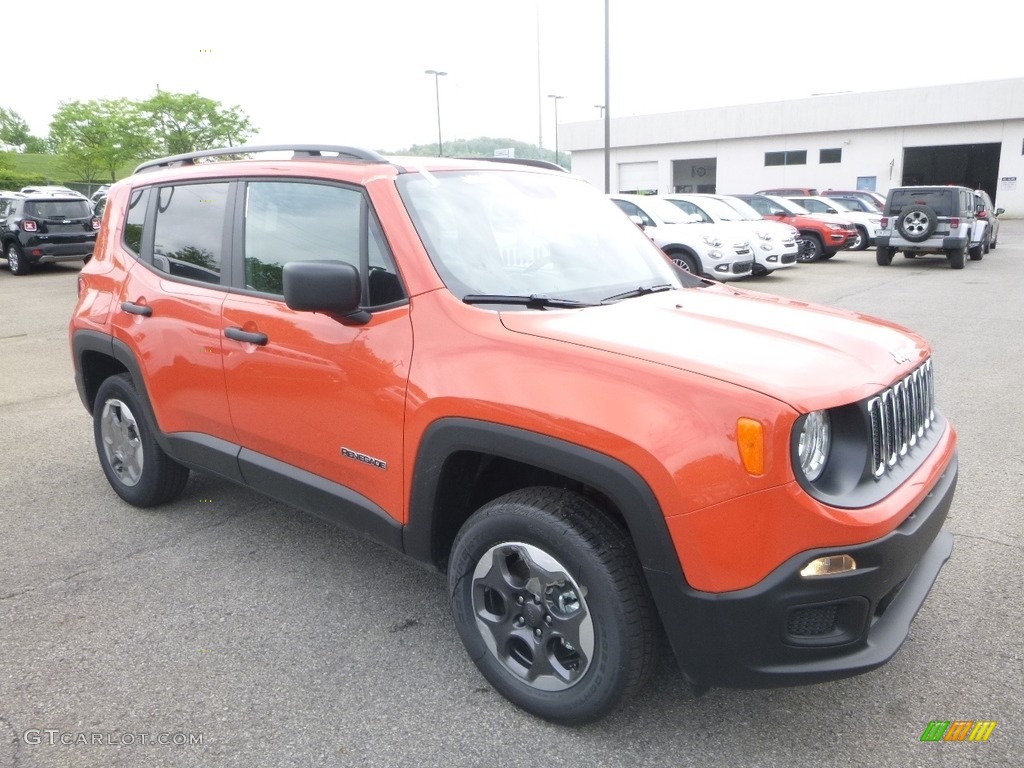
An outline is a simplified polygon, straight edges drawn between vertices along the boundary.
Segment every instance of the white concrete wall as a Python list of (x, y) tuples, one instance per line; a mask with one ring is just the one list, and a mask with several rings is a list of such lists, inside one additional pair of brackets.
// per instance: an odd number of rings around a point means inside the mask
[[(611, 192), (618, 192), (618, 164), (658, 160), (658, 192), (673, 192), (673, 161), (716, 157), (716, 185), (719, 193), (746, 192), (773, 187), (855, 188), (858, 177), (875, 176), (876, 190), (882, 193), (902, 182), (904, 147), (989, 143), (1002, 144), (995, 201), (1009, 216), (1024, 218), (1024, 79), (963, 84), (869, 94), (846, 94), (793, 101), (617, 119), (612, 119)], [(603, 189), (603, 122), (589, 121), (560, 126), (563, 145), (572, 152), (573, 171)], [(807, 165), (765, 166), (765, 151), (807, 150)], [(841, 164), (819, 164), (819, 149), (842, 148)]]

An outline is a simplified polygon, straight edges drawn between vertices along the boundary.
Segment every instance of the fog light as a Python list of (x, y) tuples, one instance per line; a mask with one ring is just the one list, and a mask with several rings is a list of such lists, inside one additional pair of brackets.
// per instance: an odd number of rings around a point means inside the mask
[(715, 265), (714, 269), (716, 272), (727, 273), (730, 271), (730, 265), (726, 264)]
[(844, 554), (822, 557), (814, 560), (800, 571), (800, 575), (805, 578), (811, 577), (832, 575), (856, 570), (856, 563), (850, 555)]

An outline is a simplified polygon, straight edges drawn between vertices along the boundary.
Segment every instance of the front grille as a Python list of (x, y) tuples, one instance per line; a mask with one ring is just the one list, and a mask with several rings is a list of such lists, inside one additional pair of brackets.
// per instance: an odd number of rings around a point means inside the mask
[(796, 637), (820, 636), (834, 631), (837, 625), (838, 604), (793, 610), (788, 616), (786, 632), (790, 635)]
[(910, 374), (870, 400), (868, 406), (872, 437), (872, 472), (876, 479), (896, 467), (930, 428), (934, 421), (934, 382), (930, 358)]
[(734, 274), (744, 274), (752, 271), (753, 265), (753, 261), (745, 261), (739, 262), (740, 261), (732, 263), (731, 268), (731, 272)]

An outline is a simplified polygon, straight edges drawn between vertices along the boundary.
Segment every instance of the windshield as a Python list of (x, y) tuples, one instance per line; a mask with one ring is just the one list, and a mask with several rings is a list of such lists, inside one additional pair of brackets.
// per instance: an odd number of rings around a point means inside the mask
[[(694, 198), (692, 202), (709, 214), (716, 220), (731, 221), (742, 221), (747, 219), (735, 208), (723, 201), (713, 198)], [(751, 209), (756, 219), (762, 218)]]
[(725, 204), (737, 212), (742, 220), (753, 221), (758, 221), (763, 219), (762, 215), (745, 201), (731, 196), (727, 196), (719, 199)]
[(682, 287), (675, 268), (643, 232), (590, 184), (569, 175), (505, 169), (402, 174), (398, 180), (400, 194), (437, 272), (449, 290), (461, 298), (487, 296), (547, 297), (592, 303), (641, 288), (663, 285)]
[(790, 200), (774, 196), (767, 197), (776, 205), (784, 209), (791, 215), (804, 215), (810, 213), (807, 209), (800, 205)]
[(666, 224), (690, 224), (695, 222), (691, 214), (686, 212), (667, 200), (647, 196), (642, 201), (632, 200), (650, 215), (659, 219)]

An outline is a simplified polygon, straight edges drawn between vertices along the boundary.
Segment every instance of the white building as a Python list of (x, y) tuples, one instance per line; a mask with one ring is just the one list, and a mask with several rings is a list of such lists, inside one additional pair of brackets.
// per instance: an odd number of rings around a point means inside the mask
[[(870, 189), (884, 194), (890, 187), (907, 184), (959, 184), (986, 189), (1007, 215), (1024, 217), (1024, 78), (867, 93), (840, 93), (793, 100), (611, 119), (610, 131), (610, 191), (747, 193), (769, 188)], [(560, 144), (572, 152), (572, 171), (604, 189), (604, 124), (602, 120), (562, 124), (559, 129)]]

